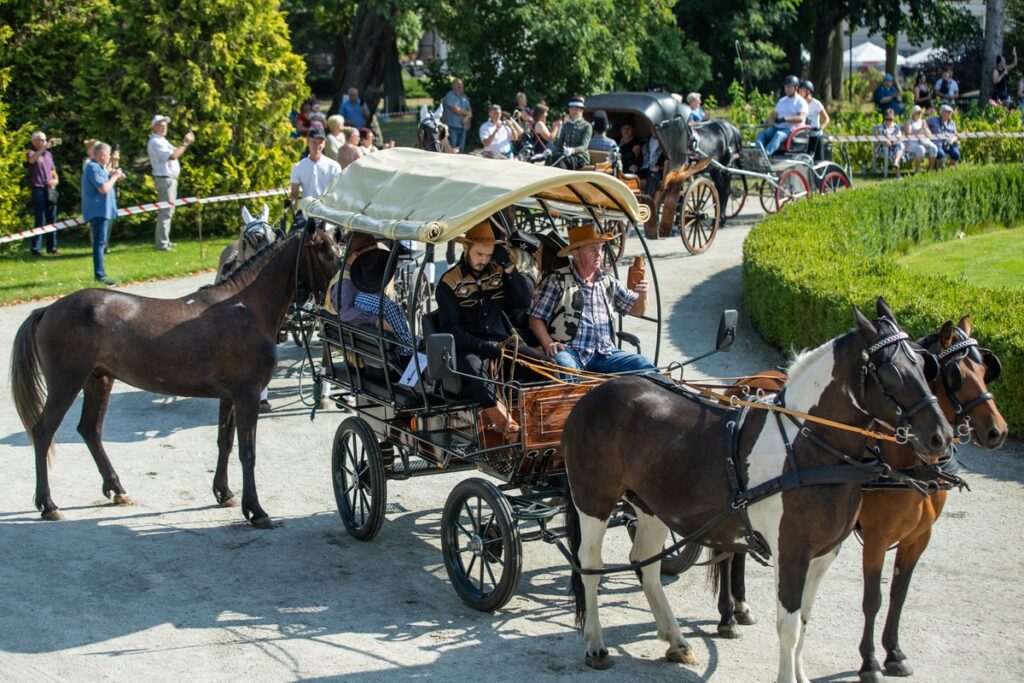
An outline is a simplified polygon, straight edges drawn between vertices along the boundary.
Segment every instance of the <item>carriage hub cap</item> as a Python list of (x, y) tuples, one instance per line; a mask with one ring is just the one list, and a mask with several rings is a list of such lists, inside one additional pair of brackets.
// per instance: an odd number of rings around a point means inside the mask
[(478, 556), (482, 555), (484, 543), (483, 540), (478, 534), (474, 534), (471, 539), (467, 543), (466, 550), (471, 551), (474, 555)]

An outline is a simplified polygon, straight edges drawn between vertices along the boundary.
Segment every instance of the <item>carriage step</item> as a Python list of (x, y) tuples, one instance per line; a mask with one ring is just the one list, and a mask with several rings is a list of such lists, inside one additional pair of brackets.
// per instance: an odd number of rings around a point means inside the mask
[[(388, 472), (388, 478), (393, 479), (406, 479), (435, 472), (442, 468), (432, 460), (423, 459), (422, 457), (410, 456), (409, 468), (406, 468), (401, 460), (396, 458), (394, 465)], [(442, 470), (446, 471), (457, 471), (467, 469), (474, 469), (475, 466), (471, 463), (466, 463), (459, 461), (454, 461)]]

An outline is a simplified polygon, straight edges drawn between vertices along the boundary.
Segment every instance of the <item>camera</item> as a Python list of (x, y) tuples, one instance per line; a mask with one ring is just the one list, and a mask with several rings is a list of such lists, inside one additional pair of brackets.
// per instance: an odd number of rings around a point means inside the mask
[(62, 144), (62, 139), (59, 137), (52, 137), (47, 142), (47, 147), (50, 148), (56, 147)]

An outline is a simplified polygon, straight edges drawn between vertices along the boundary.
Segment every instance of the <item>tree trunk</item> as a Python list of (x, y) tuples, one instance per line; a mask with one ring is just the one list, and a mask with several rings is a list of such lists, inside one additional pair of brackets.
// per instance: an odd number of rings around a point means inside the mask
[(982, 69), (980, 84), (979, 106), (984, 107), (993, 95), (993, 88), (992, 75), (995, 68), (996, 58), (1002, 51), (1006, 14), (1006, 0), (986, 0), (986, 9)]
[(811, 46), (810, 78), (815, 85), (815, 92), (826, 106), (831, 106), (833, 87), (832, 83), (833, 69), (833, 59), (832, 50), (835, 43), (835, 33), (840, 33), (840, 44), (842, 22), (836, 7), (831, 3), (820, 3), (817, 19), (814, 24)]
[[(897, 76), (897, 60), (898, 56), (897, 45), (897, 35), (890, 33), (885, 33), (883, 37), (884, 38), (886, 53), (885, 68), (885, 72)], [(899, 79), (897, 78), (896, 83), (899, 84)]]
[(844, 30), (845, 22), (841, 21), (837, 24), (834, 32), (831, 47), (831, 87), (828, 100), (823, 100), (823, 104), (829, 106), (835, 101), (842, 99), (842, 91), (844, 70), (843, 69), (844, 39)]
[[(404, 109), (404, 100), (394, 27), (395, 12), (391, 3), (377, 0), (363, 0), (360, 4), (348, 43), (344, 74), (337, 88), (337, 93), (331, 108), (332, 113), (338, 110), (348, 89), (356, 87), (371, 113), (375, 112), (379, 103), (384, 99), (389, 72), (391, 72), (391, 91), (401, 93), (393, 98), (396, 105), (400, 100)], [(393, 81), (397, 75), (397, 84)]]

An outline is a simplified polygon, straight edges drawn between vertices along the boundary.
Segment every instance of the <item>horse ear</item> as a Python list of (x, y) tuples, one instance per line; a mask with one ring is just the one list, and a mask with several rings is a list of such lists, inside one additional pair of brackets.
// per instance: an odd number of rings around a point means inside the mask
[(872, 342), (876, 340), (878, 336), (878, 332), (872, 321), (865, 316), (855, 304), (853, 310), (857, 326), (861, 334), (867, 341)]
[(973, 325), (971, 317), (969, 315), (961, 318), (957, 326), (967, 335), (965, 336), (971, 337), (973, 330)]
[(952, 321), (947, 320), (940, 330), (938, 338), (938, 347), (939, 351), (945, 350), (947, 348), (954, 342), (954, 329)]
[(429, 110), (426, 104), (421, 106), (419, 114), (419, 123), (422, 123), (429, 115)]
[(887, 317), (894, 323), (898, 322), (890, 307), (882, 296), (879, 296), (876, 303), (876, 312), (879, 317)]
[(241, 209), (241, 215), (244, 225), (248, 225), (253, 222), (253, 218), (250, 213), (247, 207), (243, 206)]
[(261, 222), (266, 223), (269, 218), (269, 206), (265, 204), (262, 206), (262, 210), (260, 220)]

